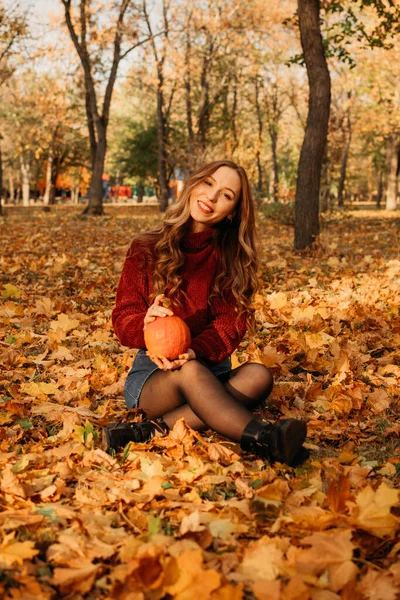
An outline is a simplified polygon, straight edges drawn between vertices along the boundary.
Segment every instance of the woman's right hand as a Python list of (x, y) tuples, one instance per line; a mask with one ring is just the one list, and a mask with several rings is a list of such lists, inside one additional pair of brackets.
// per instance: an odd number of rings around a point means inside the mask
[(158, 366), (158, 368), (164, 371), (173, 370), (179, 369), (181, 366), (190, 360), (196, 359), (196, 355), (193, 349), (189, 348), (187, 352), (180, 355), (176, 360), (170, 360), (162, 356), (158, 356), (151, 354), (147, 352), (147, 356)]
[(145, 316), (144, 321), (144, 331), (147, 325), (152, 322), (158, 317), (173, 316), (173, 311), (161, 305), (161, 303), (164, 298), (164, 294), (159, 294), (154, 300), (154, 302), (149, 308)]

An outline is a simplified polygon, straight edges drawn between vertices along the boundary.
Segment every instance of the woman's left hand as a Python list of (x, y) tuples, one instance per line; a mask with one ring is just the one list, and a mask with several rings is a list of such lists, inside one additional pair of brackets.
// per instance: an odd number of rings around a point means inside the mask
[(166, 371), (179, 369), (185, 363), (196, 358), (195, 353), (190, 347), (187, 352), (180, 355), (176, 360), (170, 360), (165, 357), (162, 357), (147, 353), (147, 356), (157, 365), (159, 369)]

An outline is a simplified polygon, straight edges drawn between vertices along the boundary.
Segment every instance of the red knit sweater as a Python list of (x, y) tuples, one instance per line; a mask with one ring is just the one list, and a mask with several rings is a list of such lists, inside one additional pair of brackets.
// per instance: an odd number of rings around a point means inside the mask
[[(185, 259), (181, 272), (183, 289), (187, 297), (180, 307), (174, 307), (174, 314), (182, 318), (187, 324), (191, 332), (192, 340), (191, 346), (198, 359), (206, 363), (215, 364), (230, 356), (237, 347), (245, 334), (246, 326), (246, 316), (237, 317), (233, 295), (227, 303), (218, 296), (209, 301), (213, 280), (217, 273), (217, 252), (213, 240), (214, 229), (209, 228), (201, 233), (190, 233), (184, 238), (182, 247)], [(117, 290), (116, 305), (112, 315), (114, 330), (122, 345), (133, 348), (145, 348), (143, 329), (145, 315), (149, 307), (148, 299), (153, 289), (151, 268), (143, 255), (143, 251), (134, 239), (127, 255)]]

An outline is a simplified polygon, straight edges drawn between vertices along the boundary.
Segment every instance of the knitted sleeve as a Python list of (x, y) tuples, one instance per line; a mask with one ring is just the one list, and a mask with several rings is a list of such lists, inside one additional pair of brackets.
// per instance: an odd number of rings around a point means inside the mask
[(211, 320), (204, 330), (192, 340), (191, 347), (194, 351), (198, 359), (206, 363), (215, 364), (230, 356), (238, 346), (245, 335), (246, 329), (246, 315), (242, 315), (239, 319), (234, 307), (233, 298), (231, 302), (227, 302), (221, 298), (217, 297), (212, 300), (210, 309), (211, 313)]
[(143, 249), (133, 242), (128, 252), (118, 286), (116, 296), (116, 305), (112, 313), (112, 321), (114, 330), (122, 345), (131, 348), (145, 348), (143, 328), (144, 324), (144, 318), (149, 307), (148, 298), (147, 266), (143, 253)]

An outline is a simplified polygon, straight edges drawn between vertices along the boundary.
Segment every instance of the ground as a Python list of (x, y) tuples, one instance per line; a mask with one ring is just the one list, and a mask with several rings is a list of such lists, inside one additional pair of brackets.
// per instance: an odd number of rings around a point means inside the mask
[(245, 339), (234, 357), (235, 365), (249, 359), (261, 361), (273, 371), (276, 387), (261, 414), (264, 418), (299, 417), (307, 419), (309, 460), (297, 469), (256, 459), (209, 431), (200, 436), (179, 422), (168, 437), (129, 447), (112, 457), (101, 450), (99, 436), (102, 425), (110, 421), (141, 418), (141, 413), (126, 413), (122, 394), (123, 382), (135, 352), (120, 346), (112, 331), (110, 317), (117, 283), (127, 247), (134, 233), (152, 227), (159, 218), (154, 207), (107, 207), (105, 217), (81, 217), (77, 208), (57, 207), (46, 213), (38, 209), (10, 209), (0, 224), (1, 249), (0, 310), (0, 502), (0, 596), (6, 598), (36, 599), (71, 598), (134, 600), (179, 599), (333, 600), (337, 598), (387, 600), (400, 598), (400, 502), (399, 382), (400, 378), (400, 252), (398, 215), (372, 211), (332, 214), (324, 218), (321, 238), (312, 253), (292, 253), (293, 230), (258, 213), (262, 266), (260, 270), (261, 289), (255, 300), (257, 333)]

